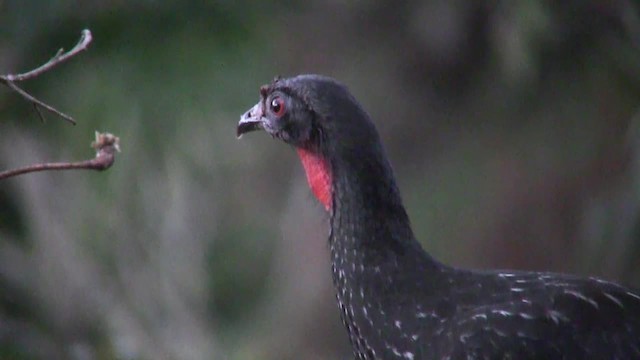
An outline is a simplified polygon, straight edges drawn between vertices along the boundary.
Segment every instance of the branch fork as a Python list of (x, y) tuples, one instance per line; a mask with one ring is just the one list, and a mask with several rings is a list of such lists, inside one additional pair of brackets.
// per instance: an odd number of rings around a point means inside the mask
[(42, 120), (44, 121), (40, 108), (44, 109), (59, 116), (72, 124), (76, 124), (75, 120), (70, 116), (62, 112), (38, 99), (21, 88), (16, 83), (35, 78), (48, 71), (54, 67), (66, 61), (87, 49), (93, 38), (90, 30), (86, 29), (82, 31), (81, 36), (78, 42), (70, 51), (66, 52), (61, 47), (58, 51), (49, 61), (37, 68), (27, 72), (19, 74), (10, 74), (0, 75), (0, 83), (5, 85), (20, 95), (28, 101), (32, 103)]
[[(23, 97), (33, 105), (43, 122), (44, 118), (41, 112), (41, 108), (57, 115), (75, 125), (76, 123), (72, 117), (62, 112), (38, 99), (21, 88), (16, 83), (28, 80), (35, 78), (77, 55), (81, 52), (87, 49), (92, 40), (92, 35), (90, 31), (86, 29), (82, 31), (80, 39), (77, 43), (70, 51), (66, 52), (61, 48), (57, 52), (49, 61), (37, 68), (24, 73), (0, 75), (0, 83), (5, 85)], [(89, 160), (74, 162), (64, 162), (42, 163), (35, 164), (20, 168), (0, 172), (0, 180), (28, 173), (51, 170), (85, 169), (102, 171), (108, 169), (115, 162), (115, 154), (120, 151), (119, 142), (119, 138), (109, 133), (102, 133), (96, 132), (96, 139), (91, 145), (96, 151), (96, 157)]]

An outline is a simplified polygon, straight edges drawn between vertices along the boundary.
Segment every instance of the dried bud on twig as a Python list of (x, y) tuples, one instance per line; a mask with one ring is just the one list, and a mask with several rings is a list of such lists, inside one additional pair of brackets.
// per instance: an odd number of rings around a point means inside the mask
[(96, 139), (91, 145), (96, 151), (96, 158), (77, 162), (61, 162), (36, 164), (16, 169), (0, 172), (0, 180), (15, 176), (33, 172), (52, 170), (68, 170), (75, 169), (96, 170), (100, 171), (105, 170), (112, 166), (115, 160), (115, 154), (120, 151), (119, 144), (119, 138), (109, 133), (102, 133), (96, 132)]

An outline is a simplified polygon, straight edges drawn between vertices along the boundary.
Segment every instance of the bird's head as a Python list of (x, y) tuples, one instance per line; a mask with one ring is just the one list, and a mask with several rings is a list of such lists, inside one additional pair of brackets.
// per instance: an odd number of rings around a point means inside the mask
[(331, 208), (331, 191), (332, 177), (337, 163), (346, 161), (361, 162), (365, 159), (376, 158), (381, 149), (378, 135), (369, 117), (344, 85), (328, 77), (317, 75), (302, 75), (290, 78), (277, 78), (271, 84), (260, 87), (260, 99), (258, 103), (242, 115), (237, 128), (238, 137), (255, 130), (264, 130), (272, 136), (294, 146), (298, 151), (307, 175), (309, 183), (314, 193), (327, 209)]
[(364, 111), (345, 86), (331, 78), (318, 75), (302, 75), (291, 78), (278, 78), (271, 83), (260, 88), (260, 101), (248, 111), (242, 115), (236, 131), (239, 137), (247, 132), (262, 129), (274, 137), (294, 146), (313, 151), (328, 157), (337, 145), (350, 145), (359, 138), (365, 138), (373, 127)]
[(256, 130), (264, 130), (275, 138), (281, 139), (285, 142), (298, 147), (306, 147), (311, 143), (313, 135), (313, 129), (317, 127), (317, 121), (315, 111), (309, 106), (309, 102), (305, 97), (311, 82), (285, 80), (278, 78), (268, 85), (263, 85), (260, 89), (261, 98), (258, 103), (241, 116), (237, 129), (237, 134), (239, 138), (245, 133)]

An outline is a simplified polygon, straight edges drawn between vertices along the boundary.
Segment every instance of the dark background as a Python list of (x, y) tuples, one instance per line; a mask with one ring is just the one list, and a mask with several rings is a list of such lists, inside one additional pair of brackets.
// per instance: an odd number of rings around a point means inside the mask
[(333, 298), (327, 248), (327, 215), (312, 197), (294, 151), (264, 134), (251, 134), (238, 141), (234, 130), (240, 115), (258, 100), (258, 87), (278, 75), (322, 72), (346, 83), (376, 121), (394, 168), (416, 232), (428, 251), (445, 262), (466, 267), (547, 270), (597, 276), (640, 287), (640, 114), (640, 24), (637, 3), (630, 1), (350, 1), (84, 1), (0, 0), (0, 73), (24, 72), (48, 60), (59, 47), (72, 48), (84, 27), (92, 30), (95, 39), (88, 52), (24, 85), (33, 94), (77, 118), (75, 128), (51, 114), (43, 125), (29, 103), (6, 88), (0, 88), (0, 170), (43, 161), (78, 160), (93, 157), (89, 144), (96, 129), (120, 136), (122, 152), (108, 172), (52, 172), (27, 175), (0, 182), (0, 359), (348, 359), (351, 355)]

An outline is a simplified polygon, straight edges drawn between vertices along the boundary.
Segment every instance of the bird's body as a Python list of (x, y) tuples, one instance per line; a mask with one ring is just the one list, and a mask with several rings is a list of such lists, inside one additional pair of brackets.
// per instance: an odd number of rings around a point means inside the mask
[(376, 130), (370, 118), (344, 86), (329, 78), (313, 75), (306, 75), (288, 79), (279, 79), (261, 89), (262, 100), (241, 118), (238, 134), (261, 128), (298, 149), (311, 189), (331, 215), (329, 240), (334, 286), (343, 321), (357, 359), (640, 359), (640, 295), (619, 285), (592, 278), (588, 279), (552, 273), (471, 271), (449, 267), (432, 258), (415, 239), (388, 161)]

